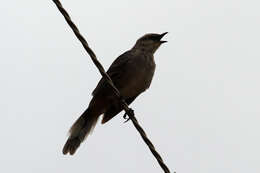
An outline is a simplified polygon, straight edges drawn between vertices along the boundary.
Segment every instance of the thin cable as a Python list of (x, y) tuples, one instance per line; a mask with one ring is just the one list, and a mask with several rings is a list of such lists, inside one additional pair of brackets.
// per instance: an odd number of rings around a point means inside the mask
[(154, 145), (152, 143), (148, 138), (145, 132), (141, 126), (139, 124), (136, 118), (135, 117), (134, 112), (131, 108), (130, 109), (118, 90), (113, 83), (111, 79), (104, 69), (100, 62), (98, 61), (96, 56), (92, 49), (89, 46), (87, 42), (83, 36), (80, 33), (76, 25), (74, 24), (66, 10), (63, 7), (60, 1), (58, 0), (53, 0), (59, 10), (64, 17), (67, 23), (70, 27), (83, 46), (84, 48), (87, 52), (103, 77), (109, 84), (112, 88), (113, 92), (115, 93), (123, 107), (123, 108), (130, 119), (141, 136), (144, 141), (147, 145), (154, 156), (157, 160), (159, 164), (164, 171), (166, 173), (170, 173), (170, 171), (164, 162), (160, 155), (155, 149)]

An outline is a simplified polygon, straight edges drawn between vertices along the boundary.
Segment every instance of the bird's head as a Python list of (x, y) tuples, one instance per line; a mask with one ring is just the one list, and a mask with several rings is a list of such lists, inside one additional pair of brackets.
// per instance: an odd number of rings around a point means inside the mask
[(143, 36), (137, 40), (135, 45), (134, 48), (134, 49), (138, 49), (144, 51), (148, 53), (153, 53), (151, 54), (155, 53), (155, 51), (159, 48), (161, 44), (162, 44), (168, 41), (166, 41), (160, 40), (164, 37), (163, 36), (167, 34), (169, 32), (167, 32), (160, 34), (150, 33)]

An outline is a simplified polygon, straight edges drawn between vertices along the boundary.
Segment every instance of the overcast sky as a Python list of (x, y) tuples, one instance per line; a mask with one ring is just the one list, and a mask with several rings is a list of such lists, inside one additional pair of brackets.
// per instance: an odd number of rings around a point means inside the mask
[[(150, 90), (138, 97), (131, 107), (135, 110), (136, 116), (170, 169), (179, 173), (260, 173), (260, 132), (260, 83), (259, 79), (260, 73), (260, 3), (256, 0), (220, 0), (216, 1), (200, 0), (133, 0), (95, 1), (79, 0), (75, 1), (63, 0), (62, 2), (106, 69), (116, 57), (132, 47), (137, 39), (146, 33), (155, 32), (155, 33), (170, 32), (165, 38), (169, 42), (160, 47), (155, 56), (157, 68)], [(163, 172), (131, 123), (123, 123), (123, 112), (103, 126), (99, 122), (93, 133), (81, 146), (74, 156), (63, 156), (62, 150), (70, 126), (86, 108), (91, 98), (91, 93), (101, 76), (68, 26), (52, 1), (38, 1), (32, 0), (22, 1), (15, 0), (2, 2), (0, 8), (1, 27), (0, 32), (0, 81), (0, 135), (1, 141), (0, 172), (9, 173), (35, 172), (42, 173), (69, 173), (82, 172), (105, 173), (129, 173), (138, 172), (155, 173)]]

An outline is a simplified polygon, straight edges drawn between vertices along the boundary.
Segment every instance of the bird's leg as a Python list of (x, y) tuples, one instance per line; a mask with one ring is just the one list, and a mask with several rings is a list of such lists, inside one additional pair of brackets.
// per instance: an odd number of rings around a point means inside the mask
[[(127, 121), (124, 121), (124, 123), (128, 122), (130, 119), (129, 115), (125, 112), (124, 116), (122, 117)], [(130, 108), (129, 107), (129, 111), (133, 114), (134, 114), (134, 110)]]

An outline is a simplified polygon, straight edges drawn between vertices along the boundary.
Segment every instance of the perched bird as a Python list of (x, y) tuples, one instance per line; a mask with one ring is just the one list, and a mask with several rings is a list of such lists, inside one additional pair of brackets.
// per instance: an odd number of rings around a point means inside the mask
[[(116, 87), (118, 89), (128, 105), (134, 101), (136, 97), (149, 88), (154, 74), (155, 68), (154, 56), (153, 55), (160, 45), (168, 41), (161, 40), (163, 36), (167, 34), (167, 32), (160, 34), (147, 34), (138, 39), (135, 44), (133, 48), (127, 51), (118, 57), (112, 64), (106, 73), (109, 75)], [(99, 116), (103, 114), (102, 124), (106, 123), (116, 115), (123, 110), (121, 104), (119, 104), (118, 99), (112, 90), (109, 84), (108, 84), (103, 77), (99, 82), (97, 86), (92, 93), (93, 97), (84, 113), (80, 116), (72, 126), (70, 130), (70, 135), (67, 141), (64, 146), (63, 150), (63, 154), (70, 153), (72, 156), (83, 141), (88, 135), (95, 126)]]

